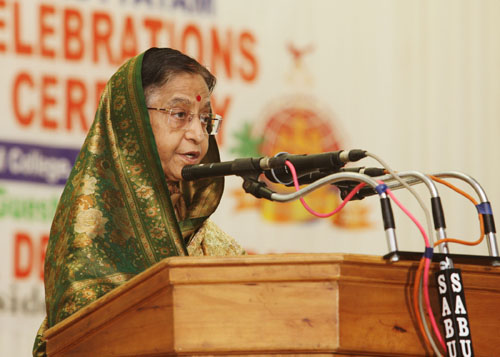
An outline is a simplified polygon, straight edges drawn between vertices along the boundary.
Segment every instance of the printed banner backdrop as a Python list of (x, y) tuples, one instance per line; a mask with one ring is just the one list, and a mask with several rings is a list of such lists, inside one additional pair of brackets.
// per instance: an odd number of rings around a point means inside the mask
[[(430, 173), (453, 170), (470, 173), (485, 189), (496, 213), (499, 209), (500, 188), (496, 181), (499, 174), (497, 138), (500, 133), (500, 23), (500, 3), (496, 1), (402, 1), (246, 0), (0, 0), (0, 104), (3, 109), (0, 149), (0, 355), (29, 356), (35, 334), (44, 316), (43, 260), (53, 214), (66, 179), (92, 121), (97, 101), (107, 79), (125, 59), (153, 46), (171, 46), (194, 56), (219, 78), (213, 98), (214, 109), (225, 118), (219, 139), (223, 161), (241, 157), (272, 155), (283, 151), (299, 154), (358, 148), (377, 154), (398, 171), (414, 170)], [(326, 219), (313, 218), (298, 202), (282, 204), (259, 200), (245, 194), (239, 177), (228, 177), (224, 199), (213, 219), (252, 253), (305, 252), (345, 252), (382, 255), (388, 252), (377, 198), (372, 197), (350, 203), (338, 214)], [(439, 186), (450, 236), (474, 241), (480, 234), (474, 205)], [(394, 206), (399, 247), (404, 250), (423, 251), (422, 237), (412, 223)], [(305, 200), (315, 209), (325, 213), (341, 203), (336, 188), (330, 185), (308, 195)], [(394, 193), (423, 222), (425, 215), (409, 194), (401, 190)], [(487, 255), (486, 242), (475, 248), (451, 246), (452, 252)], [(365, 159), (359, 166), (380, 166), (373, 159)], [(428, 203), (429, 193), (423, 186), (416, 188)], [(461, 188), (473, 193), (468, 186), (457, 182)], [(292, 190), (272, 186), (281, 193)]]

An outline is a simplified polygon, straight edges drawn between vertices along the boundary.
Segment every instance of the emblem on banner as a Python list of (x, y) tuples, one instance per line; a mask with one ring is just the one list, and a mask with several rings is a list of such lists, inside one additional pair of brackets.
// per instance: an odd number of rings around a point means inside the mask
[[(231, 151), (240, 157), (259, 156), (272, 156), (280, 152), (286, 152), (294, 154), (300, 154), (319, 153), (343, 149), (345, 144), (339, 139), (346, 136), (340, 134), (333, 111), (322, 105), (318, 99), (308, 94), (292, 94), (273, 99), (272, 103), (263, 108), (258, 120), (244, 123), (240, 130), (235, 133), (236, 145)], [(236, 210), (256, 209), (260, 211), (262, 218), (272, 222), (306, 222), (316, 219), (305, 210), (299, 201), (287, 203), (278, 203), (265, 200), (258, 200), (245, 194), (239, 189), (231, 193), (236, 200)], [(314, 78), (303, 61), (304, 56), (315, 51), (312, 44), (300, 49), (292, 44), (287, 44), (287, 49), (292, 59), (292, 65), (286, 73), (285, 80), (290, 87), (299, 86), (301, 89), (311, 87)], [(348, 228), (367, 228), (372, 226), (368, 218), (369, 209), (363, 202), (352, 202), (337, 214), (329, 218), (333, 225)], [(341, 203), (336, 186), (327, 185), (311, 193), (305, 197), (306, 202), (318, 212), (329, 212)], [(269, 186), (277, 192), (290, 192), (294, 189), (268, 182)]]
[[(280, 152), (286, 152), (294, 154), (308, 154), (332, 151), (343, 149), (345, 144), (339, 139), (344, 136), (339, 131), (333, 111), (326, 107), (315, 97), (308, 94), (292, 94), (273, 99), (272, 103), (262, 108), (259, 119), (244, 123), (234, 135), (237, 144), (230, 150), (233, 154), (244, 157), (272, 156)], [(265, 200), (258, 200), (245, 194), (240, 188), (231, 192), (236, 201), (236, 210), (258, 209), (265, 220), (273, 222), (306, 222), (317, 219), (304, 209), (299, 201), (287, 203), (278, 203)], [(346, 228), (367, 228), (372, 226), (368, 218), (370, 209), (362, 202), (351, 202), (339, 213), (329, 218), (332, 224), (338, 226)], [(313, 78), (302, 60), (303, 55), (313, 51), (313, 47), (309, 46), (301, 50), (289, 44), (288, 49), (293, 58), (292, 67), (288, 72), (285, 79), (292, 87), (299, 82), (306, 82), (310, 86)], [(331, 185), (327, 185), (311, 193), (305, 197), (306, 202), (318, 212), (329, 212), (341, 203), (337, 187)], [(290, 192), (295, 189), (267, 182), (269, 186), (276, 192)], [(309, 86), (299, 86), (303, 88)]]
[[(302, 95), (284, 97), (273, 101), (272, 105), (264, 109), (265, 115), (261, 116), (262, 120), (252, 123), (245, 123), (241, 129), (234, 135), (238, 145), (232, 149), (233, 153), (242, 157), (257, 156), (272, 156), (280, 152), (299, 154), (318, 153), (339, 150), (344, 146), (339, 139), (339, 133), (335, 126), (332, 115), (323, 109), (315, 98)], [(240, 188), (231, 193), (236, 200), (236, 210), (255, 209), (259, 210), (264, 219), (274, 222), (305, 222), (316, 219), (304, 209), (299, 201), (287, 203), (278, 203), (265, 200), (257, 200), (245, 194)], [(361, 202), (352, 202), (341, 211), (330, 218), (333, 225), (349, 228), (366, 228), (371, 226), (368, 217), (368, 208)], [(328, 185), (313, 192), (305, 197), (306, 202), (318, 212), (329, 212), (341, 203), (336, 186)], [(292, 192), (294, 188), (289, 188), (269, 182), (269, 186), (276, 192)]]

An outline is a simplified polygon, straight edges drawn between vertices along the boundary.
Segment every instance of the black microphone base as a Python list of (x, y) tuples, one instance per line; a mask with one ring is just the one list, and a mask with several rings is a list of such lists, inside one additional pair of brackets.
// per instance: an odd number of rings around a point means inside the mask
[[(453, 263), (464, 264), (487, 266), (500, 266), (500, 257), (485, 256), (479, 255), (453, 254), (435, 253), (434, 252), (432, 260), (434, 262), (438, 262), (442, 261), (447, 257), (451, 259)], [(419, 261), (423, 255), (423, 252), (411, 251), (395, 251), (387, 254), (383, 256), (384, 259), (392, 262), (397, 261)]]

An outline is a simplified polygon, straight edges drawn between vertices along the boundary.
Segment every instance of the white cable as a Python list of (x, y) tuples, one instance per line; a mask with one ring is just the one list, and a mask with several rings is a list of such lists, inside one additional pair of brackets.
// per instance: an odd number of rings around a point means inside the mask
[[(414, 196), (424, 212), (427, 225), (428, 237), (432, 237), (433, 228), (431, 223), (430, 214), (428, 209), (425, 205), (422, 199), (414, 189), (397, 175), (394, 170), (391, 169), (386, 162), (376, 155), (366, 151), (366, 156), (371, 157), (378, 162), (398, 181), (406, 188), (410, 191), (410, 193)], [(423, 275), (419, 284), (419, 306), (420, 314), (422, 318), (423, 322), (424, 330), (431, 344), (432, 348), (434, 352), (437, 356), (442, 357), (442, 355), (437, 346), (434, 340), (434, 337), (432, 333), (429, 329), (426, 322), (424, 309), (422, 300), (422, 295)]]
[(433, 227), (431, 221), (430, 214), (428, 209), (425, 205), (422, 199), (418, 193), (400, 177), (396, 173), (396, 172), (389, 167), (386, 162), (384, 162), (381, 158), (376, 155), (366, 151), (366, 156), (371, 157), (377, 161), (398, 181), (406, 188), (411, 192), (418, 202), (425, 214), (426, 224), (427, 222), (428, 237), (432, 237)]

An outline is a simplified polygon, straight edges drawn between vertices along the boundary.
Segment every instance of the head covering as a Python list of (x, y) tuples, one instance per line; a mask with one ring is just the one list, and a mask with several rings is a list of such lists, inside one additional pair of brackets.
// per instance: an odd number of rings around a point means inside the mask
[[(159, 261), (170, 256), (187, 255), (186, 240), (196, 231), (219, 204), (223, 189), (223, 179), (208, 179), (181, 183), (180, 190), (185, 206), (185, 212), (182, 222), (176, 218), (151, 127), (145, 101), (141, 78), (142, 53), (126, 62), (111, 78), (105, 87), (94, 121), (68, 180), (58, 206), (52, 226), (45, 261), (45, 284), (48, 327), (52, 326)], [(220, 161), (215, 138), (210, 135), (208, 153), (203, 161), (208, 163)]]

